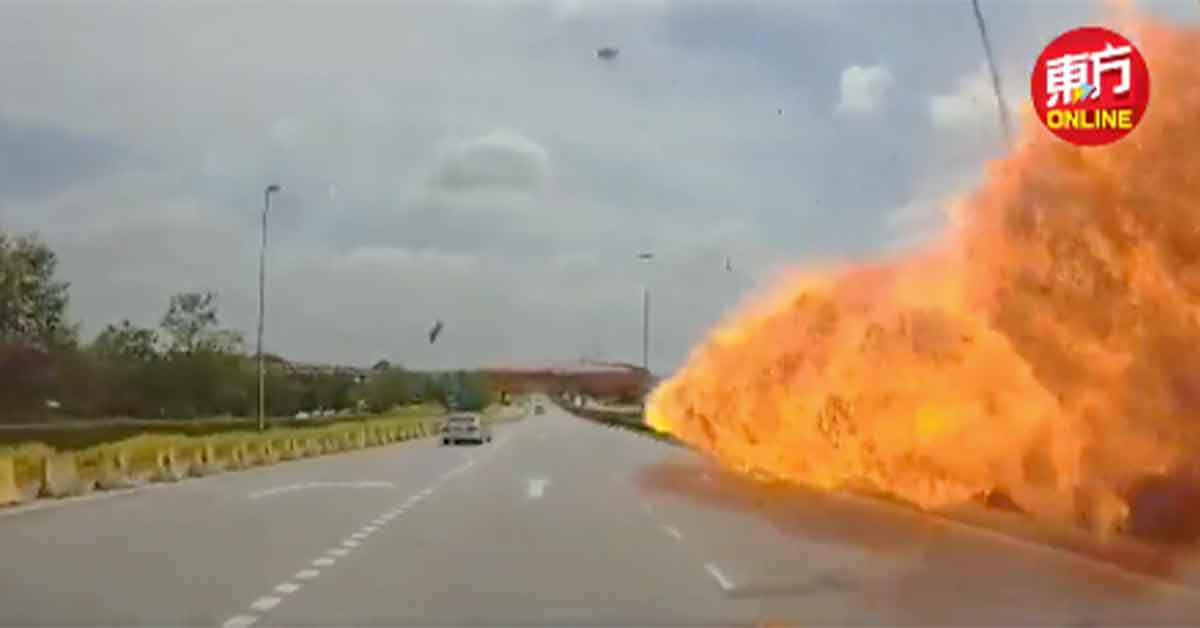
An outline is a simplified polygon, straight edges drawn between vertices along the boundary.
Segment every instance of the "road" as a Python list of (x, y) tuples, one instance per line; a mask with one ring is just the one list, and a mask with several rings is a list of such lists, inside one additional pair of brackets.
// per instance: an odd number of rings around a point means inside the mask
[(112, 496), (51, 503), (49, 507), (0, 514), (0, 625), (199, 625), (240, 627), (283, 625), (644, 625), (1017, 624), (1065, 625), (1183, 623), (1200, 621), (1200, 594), (1186, 587), (1162, 585), (1094, 561), (950, 524), (895, 507), (858, 500), (761, 488), (709, 466), (694, 454), (647, 438), (576, 419), (549, 407), (547, 413), (497, 428), (495, 443), (478, 447), (443, 447), (426, 440), (208, 477)]

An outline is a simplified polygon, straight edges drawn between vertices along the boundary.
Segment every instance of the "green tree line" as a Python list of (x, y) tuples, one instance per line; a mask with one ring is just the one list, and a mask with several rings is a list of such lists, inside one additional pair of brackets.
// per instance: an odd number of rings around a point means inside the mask
[[(32, 235), (12, 237), (0, 231), (0, 420), (35, 420), (52, 414), (75, 417), (187, 418), (222, 415), (253, 416), (257, 410), (257, 376), (255, 356), (248, 353), (241, 333), (221, 325), (217, 295), (205, 292), (185, 292), (169, 297), (157, 327), (143, 327), (127, 319), (105, 326), (90, 343), (80, 341), (80, 326), (68, 321), (69, 284), (57, 278), (58, 257), (43, 241)], [(378, 412), (413, 403), (436, 402), (463, 409), (480, 409), (492, 400), (492, 390), (484, 374), (476, 372), (418, 372), (380, 361), (365, 376), (325, 373), (308, 375), (291, 372), (278, 356), (265, 356), (267, 413), (275, 417), (319, 410)]]

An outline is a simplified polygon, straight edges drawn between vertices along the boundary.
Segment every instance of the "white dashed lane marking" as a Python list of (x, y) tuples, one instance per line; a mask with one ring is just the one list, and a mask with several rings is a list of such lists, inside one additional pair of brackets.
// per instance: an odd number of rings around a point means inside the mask
[[(403, 514), (412, 506), (434, 493), (434, 486), (429, 486), (418, 493), (410, 496), (402, 503), (386, 513), (380, 515), (342, 542), (340, 547), (331, 548), (320, 557), (312, 561), (311, 565), (318, 567), (329, 567), (335, 565), (337, 557), (347, 556), (352, 548), (358, 547), (372, 534), (395, 518)], [(259, 620), (259, 615), (243, 614), (233, 616), (224, 622), (223, 628), (249, 628)], [(265, 596), (257, 599), (250, 604), (250, 609), (262, 613), (270, 611), (282, 602), (282, 597)], [(302, 588), (302, 584), (286, 581), (274, 587), (274, 593), (281, 595), (292, 595)], [(316, 580), (321, 574), (320, 569), (310, 568), (297, 571), (291, 578), (297, 580)], [(443, 480), (450, 475), (464, 472), (474, 465), (473, 460), (455, 468), (453, 473), (443, 475)], [(296, 489), (292, 487), (286, 487), (283, 491), (276, 490), (270, 494)]]
[(233, 617), (232, 617), (223, 624), (223, 628), (248, 628), (254, 624), (257, 620), (257, 616), (249, 615), (238, 615)]
[(251, 609), (256, 611), (263, 612), (269, 611), (280, 603), (281, 598), (275, 597), (261, 597), (253, 602), (250, 606)]
[(665, 525), (661, 525), (662, 529), (669, 535), (678, 540), (682, 540), (683, 536), (679, 530), (673, 526)]
[(705, 568), (708, 572), (718, 583), (721, 588), (725, 591), (729, 591), (733, 589), (734, 585), (719, 569), (714, 563), (706, 563)]
[(283, 582), (275, 587), (274, 592), (285, 595), (289, 595), (295, 592), (301, 588), (301, 585), (290, 582)]

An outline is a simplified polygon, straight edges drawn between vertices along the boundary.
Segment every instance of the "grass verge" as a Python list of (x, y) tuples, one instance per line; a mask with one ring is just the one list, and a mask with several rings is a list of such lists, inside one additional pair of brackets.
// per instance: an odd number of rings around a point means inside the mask
[[(230, 433), (257, 433), (257, 424), (255, 418), (227, 417), (216, 417), (206, 419), (184, 420), (165, 419), (161, 420), (111, 419), (88, 421), (67, 421), (13, 426), (0, 424), (0, 453), (6, 447), (23, 446), (30, 443), (39, 443), (61, 451), (80, 451), (100, 445), (148, 435), (179, 436), (215, 436)], [(303, 420), (275, 417), (268, 420), (269, 429), (316, 428), (358, 423), (369, 420), (432, 417), (444, 412), (439, 405), (422, 404), (398, 408), (383, 415), (350, 415)]]

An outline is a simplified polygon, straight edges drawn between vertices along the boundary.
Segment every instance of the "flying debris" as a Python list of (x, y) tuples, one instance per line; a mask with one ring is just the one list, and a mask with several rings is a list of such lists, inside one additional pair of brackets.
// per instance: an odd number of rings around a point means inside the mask
[(644, 253), (639, 253), (637, 256), (638, 259), (647, 260), (653, 259), (654, 256), (653, 253), (646, 252)]
[(782, 108), (778, 108), (777, 111), (777, 115), (783, 115), (783, 110)]
[(429, 339), (430, 345), (434, 343), (440, 334), (444, 326), (442, 321), (436, 320), (432, 328), (429, 333)]
[(732, 272), (732, 263), (730, 257), (726, 256), (724, 260), (724, 269), (728, 272)]
[(619, 53), (619, 49), (612, 47), (601, 47), (596, 52), (596, 57), (605, 60), (611, 60), (616, 58)]

